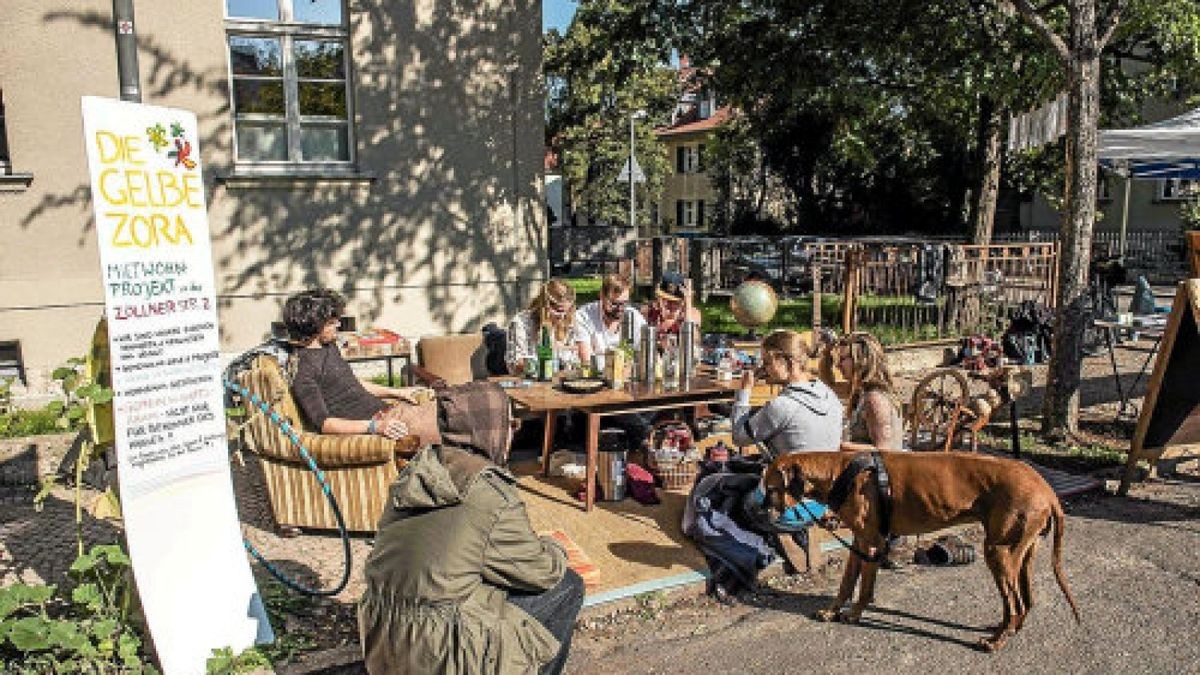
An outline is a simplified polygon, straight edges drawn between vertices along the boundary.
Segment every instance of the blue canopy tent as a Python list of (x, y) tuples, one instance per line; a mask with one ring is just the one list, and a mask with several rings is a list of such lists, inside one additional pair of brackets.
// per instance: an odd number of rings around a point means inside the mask
[(1138, 128), (1099, 131), (1098, 154), (1102, 166), (1126, 179), (1120, 229), (1120, 255), (1125, 254), (1131, 179), (1200, 179), (1200, 108), (1179, 116)]

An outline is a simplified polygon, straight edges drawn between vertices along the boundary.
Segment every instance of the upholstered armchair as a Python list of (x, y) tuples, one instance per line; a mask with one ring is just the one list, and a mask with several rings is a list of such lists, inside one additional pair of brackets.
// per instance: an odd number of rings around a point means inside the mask
[[(319, 434), (306, 428), (277, 361), (266, 355), (259, 357), (239, 375), (240, 385), (265, 402), (295, 429), (300, 430), (298, 437), (323, 473), (343, 515), (347, 531), (374, 532), (386, 502), (389, 487), (408, 457), (412, 456), (421, 444), (419, 437), (411, 436), (397, 441), (380, 436)], [(252, 451), (260, 457), (267, 490), (276, 522), (281, 527), (332, 529), (337, 527), (334, 515), (314, 474), (300, 456), (299, 451), (278, 425), (256, 407), (247, 405), (248, 420), (243, 428), (243, 437)]]

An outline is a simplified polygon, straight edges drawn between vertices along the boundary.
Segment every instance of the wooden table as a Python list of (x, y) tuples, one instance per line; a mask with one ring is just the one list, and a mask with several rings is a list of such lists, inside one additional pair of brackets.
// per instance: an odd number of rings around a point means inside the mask
[(515, 404), (525, 412), (542, 415), (545, 421), (542, 454), (543, 474), (548, 476), (556, 416), (560, 412), (570, 410), (580, 411), (587, 416), (586, 455), (586, 495), (584, 509), (589, 512), (594, 505), (600, 419), (607, 416), (693, 406), (706, 403), (728, 402), (733, 399), (737, 382), (717, 382), (708, 378), (698, 377), (677, 388), (667, 389), (660, 384), (652, 385), (635, 382), (628, 383), (620, 390), (604, 389), (592, 394), (574, 394), (563, 391), (550, 383), (534, 382), (524, 386), (507, 387), (506, 391)]

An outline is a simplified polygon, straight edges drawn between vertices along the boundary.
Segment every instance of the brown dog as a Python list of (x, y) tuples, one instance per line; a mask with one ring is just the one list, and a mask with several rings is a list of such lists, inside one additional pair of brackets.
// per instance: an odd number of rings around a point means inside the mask
[[(981, 640), (981, 647), (990, 652), (1001, 648), (1009, 636), (1020, 630), (1033, 603), (1032, 567), (1038, 536), (1054, 528), (1052, 560), (1055, 577), (1078, 622), (1080, 616), (1061, 565), (1064, 513), (1056, 494), (1039, 474), (1023, 462), (964, 453), (935, 453), (881, 452), (880, 456), (889, 476), (892, 494), (890, 533), (896, 535), (923, 534), (956, 524), (980, 521), (985, 529), (984, 556), (1003, 601), (1003, 619), (992, 635)], [(763, 487), (770, 510), (780, 512), (805, 497), (826, 503), (833, 483), (856, 455), (852, 453), (814, 452), (786, 455), (775, 460), (763, 474)], [(880, 494), (875, 472), (866, 470), (856, 476), (847, 498), (835, 515), (854, 533), (854, 547), (870, 557), (886, 543), (880, 524)], [(816, 612), (816, 619), (857, 622), (866, 606), (872, 602), (878, 564), (851, 554), (837, 595), (829, 608)], [(861, 583), (857, 599), (847, 611), (842, 608), (852, 595), (861, 573)]]

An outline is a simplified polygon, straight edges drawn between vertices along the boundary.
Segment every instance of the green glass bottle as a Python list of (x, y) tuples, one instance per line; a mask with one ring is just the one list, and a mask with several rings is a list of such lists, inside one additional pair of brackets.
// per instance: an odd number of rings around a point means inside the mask
[(538, 372), (538, 379), (542, 381), (548, 381), (552, 380), (554, 373), (554, 351), (548, 326), (542, 326), (541, 339), (537, 350)]

